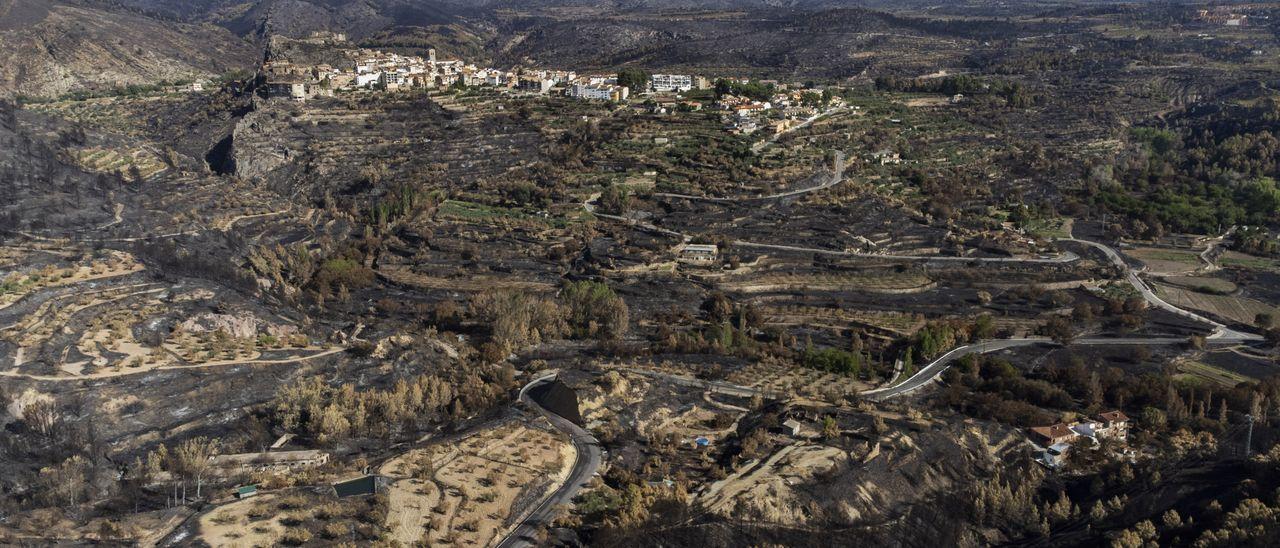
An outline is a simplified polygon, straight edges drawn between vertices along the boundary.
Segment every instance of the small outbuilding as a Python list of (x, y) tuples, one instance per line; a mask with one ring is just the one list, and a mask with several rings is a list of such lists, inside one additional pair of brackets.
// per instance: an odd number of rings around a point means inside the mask
[(680, 261), (695, 264), (710, 264), (715, 262), (718, 257), (718, 246), (711, 244), (689, 244), (680, 249)]
[(789, 419), (783, 422), (783, 427), (790, 436), (799, 436), (803, 428), (802, 423), (795, 419)]
[(384, 477), (375, 475), (368, 475), (332, 484), (336, 497), (343, 498), (354, 496), (363, 496), (375, 494), (386, 489), (386, 480)]

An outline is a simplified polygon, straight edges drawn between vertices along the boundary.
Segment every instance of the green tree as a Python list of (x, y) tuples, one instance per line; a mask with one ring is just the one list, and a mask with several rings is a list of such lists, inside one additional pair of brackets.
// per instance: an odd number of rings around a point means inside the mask
[(615, 215), (625, 215), (630, 208), (631, 197), (626, 188), (620, 185), (610, 185), (602, 194), (599, 201), (601, 210), (608, 214)]
[(1258, 313), (1255, 317), (1255, 325), (1260, 328), (1266, 330), (1271, 329), (1274, 325), (1275, 322), (1273, 314), (1264, 312), (1262, 313)]
[(979, 315), (975, 320), (973, 334), (974, 339), (988, 339), (994, 336), (995, 332), (995, 325), (991, 315), (987, 314)]
[(651, 77), (648, 72), (642, 69), (634, 67), (629, 67), (620, 70), (617, 75), (617, 81), (619, 86), (627, 87), (634, 93), (643, 91), (647, 89)]
[(822, 438), (830, 440), (839, 437), (840, 431), (838, 424), (833, 417), (828, 416), (823, 418), (822, 427)]
[(625, 301), (620, 297), (606, 284), (594, 281), (580, 281), (568, 284), (561, 292), (561, 299), (569, 311), (569, 323), (578, 335), (606, 339), (619, 339), (627, 332), (629, 318), (629, 312)]

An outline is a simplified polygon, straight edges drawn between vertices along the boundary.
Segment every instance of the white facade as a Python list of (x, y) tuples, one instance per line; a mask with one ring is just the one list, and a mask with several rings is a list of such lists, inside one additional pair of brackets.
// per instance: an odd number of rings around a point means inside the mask
[(570, 95), (577, 98), (613, 101), (619, 101), (626, 100), (629, 94), (629, 90), (625, 87), (617, 86), (582, 84), (581, 83), (573, 86), (570, 91)]
[(651, 81), (651, 86), (654, 91), (664, 92), (665, 91), (687, 91), (693, 88), (693, 80), (691, 76), (687, 75), (663, 74), (653, 74)]
[(711, 244), (688, 244), (680, 251), (680, 257), (682, 261), (694, 263), (712, 263), (717, 259), (718, 253), (718, 246)]
[(394, 90), (404, 86), (407, 84), (407, 79), (405, 74), (403, 73), (392, 71), (382, 72), (379, 81), (379, 85), (388, 90)]

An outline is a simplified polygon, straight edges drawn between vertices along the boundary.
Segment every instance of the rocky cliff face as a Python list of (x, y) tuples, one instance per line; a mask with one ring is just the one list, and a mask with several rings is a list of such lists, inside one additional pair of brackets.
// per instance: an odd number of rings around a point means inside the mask
[(290, 104), (282, 103), (275, 111), (260, 107), (266, 102), (259, 100), (255, 100), (259, 106), (239, 121), (231, 134), (230, 163), (226, 167), (240, 177), (250, 180), (265, 178), (272, 172), (284, 166), (293, 158), (302, 153), (301, 146), (306, 142), (296, 134), (294, 139), (276, 139), (289, 128), (288, 122), (281, 119), (290, 116)]
[(154, 84), (162, 80), (198, 79), (217, 75), (233, 68), (251, 67), (258, 57), (255, 46), (224, 29), (207, 25), (194, 25), (165, 22), (140, 15), (37, 0), (0, 0), (0, 95), (22, 94), (32, 96), (52, 97), (75, 90), (110, 88), (136, 84)]

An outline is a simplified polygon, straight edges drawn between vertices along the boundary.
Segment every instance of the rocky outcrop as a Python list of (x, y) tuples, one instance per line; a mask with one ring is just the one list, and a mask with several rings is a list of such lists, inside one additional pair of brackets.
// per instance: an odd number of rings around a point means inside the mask
[[(280, 117), (289, 115), (278, 109), (256, 108), (237, 123), (230, 138), (229, 147), (229, 161), (225, 164), (234, 173), (244, 179), (252, 180), (264, 178), (275, 170), (285, 166), (302, 152), (293, 146), (304, 144), (298, 140), (278, 139), (280, 132), (288, 125), (279, 123)], [(261, 100), (255, 100), (255, 104), (263, 104)]]
[(297, 329), (290, 325), (276, 325), (268, 323), (245, 311), (234, 314), (227, 314), (205, 313), (189, 318), (178, 325), (176, 330), (198, 333), (203, 332), (222, 332), (233, 338), (246, 339), (256, 337), (260, 332), (269, 335), (279, 338), (288, 336), (297, 333)]

